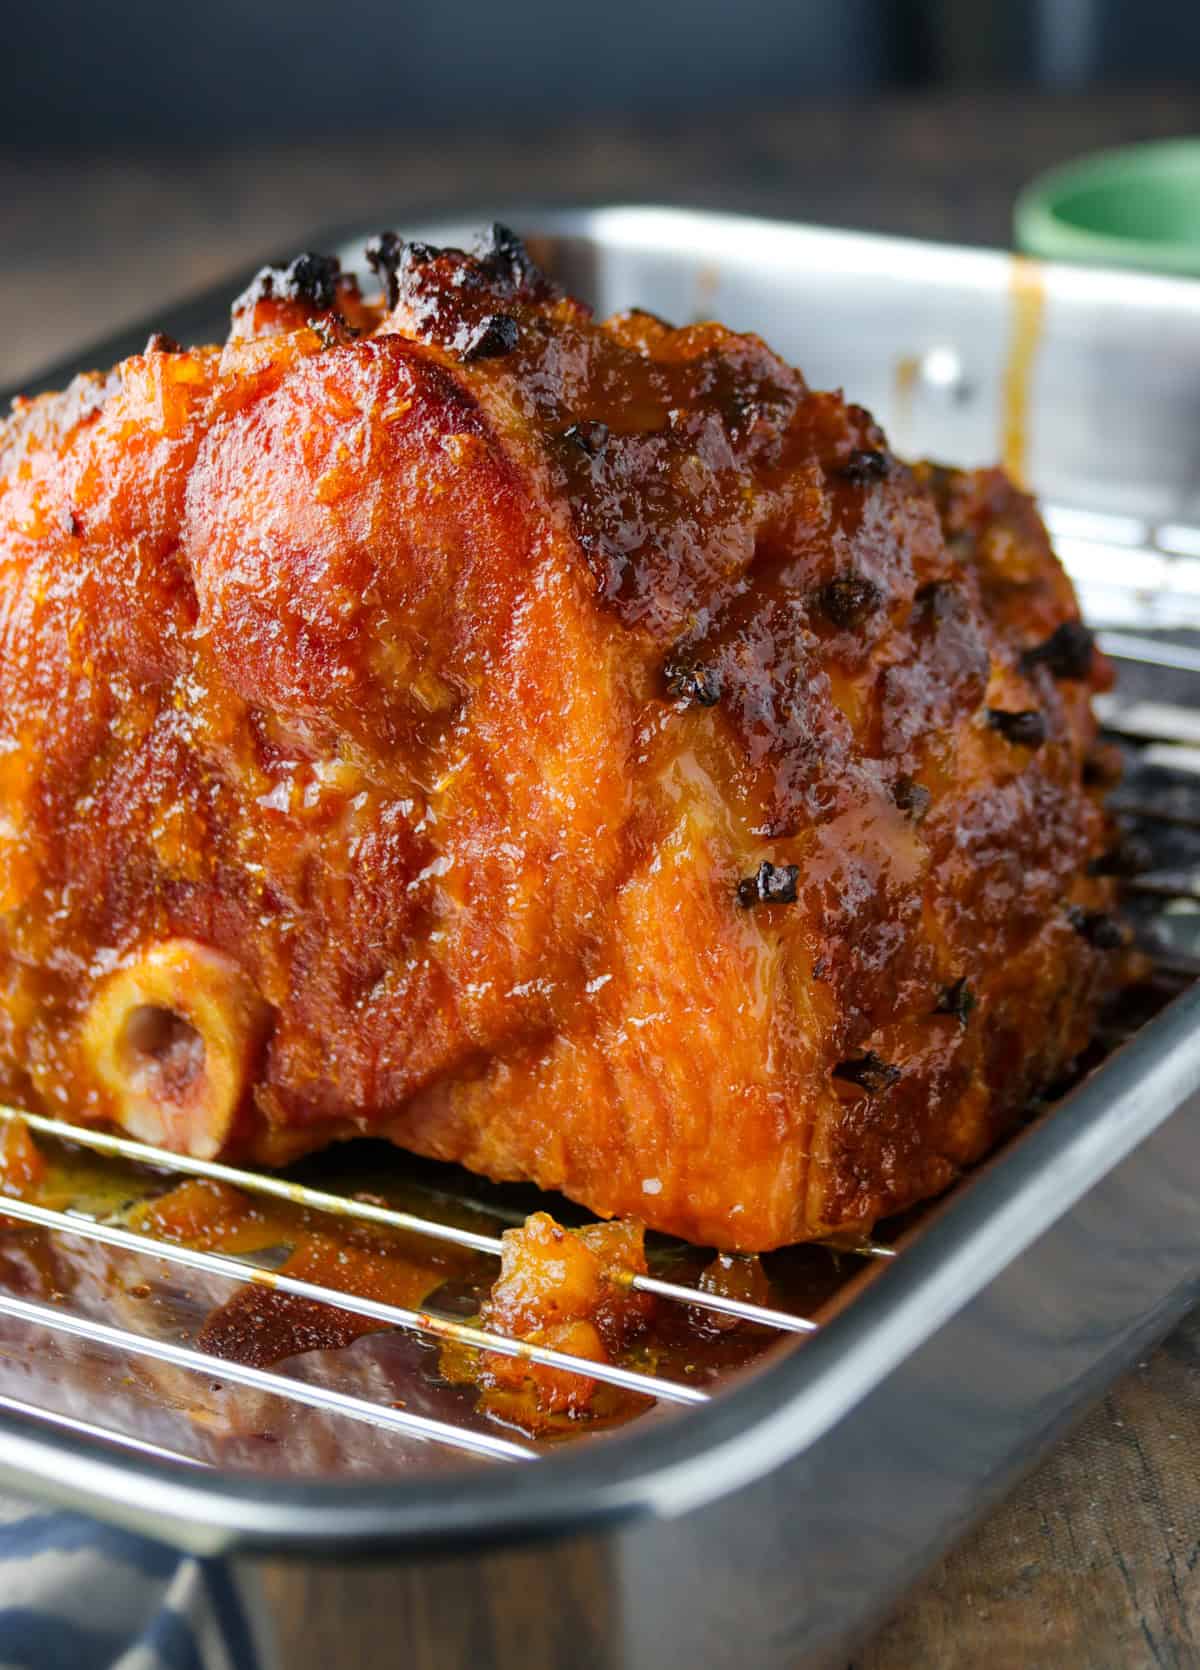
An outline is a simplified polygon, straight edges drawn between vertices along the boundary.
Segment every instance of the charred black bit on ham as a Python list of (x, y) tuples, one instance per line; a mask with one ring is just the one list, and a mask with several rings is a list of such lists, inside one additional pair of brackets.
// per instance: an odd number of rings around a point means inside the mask
[(1097, 949), (1107, 951), (1119, 949), (1126, 944), (1125, 933), (1115, 918), (1106, 912), (1086, 910), (1078, 906), (1069, 906), (1067, 912), (1068, 920), (1075, 931)]
[(816, 595), (817, 606), (833, 624), (844, 629), (850, 629), (859, 625), (871, 614), (877, 610), (882, 600), (881, 590), (872, 580), (859, 574), (847, 573), (836, 577), (820, 587)]
[(745, 909), (757, 905), (792, 904), (796, 902), (799, 867), (793, 864), (778, 866), (768, 861), (763, 861), (754, 875), (743, 879), (738, 883), (737, 892), (738, 901)]
[(366, 261), (379, 278), (384, 290), (386, 305), (390, 309), (395, 307), (399, 298), (399, 289), (397, 273), (405, 248), (405, 241), (395, 231), (385, 231), (368, 240), (365, 250)]
[(302, 302), (320, 311), (330, 309), (336, 300), (341, 272), (340, 263), (336, 257), (312, 252), (301, 252), (286, 267), (264, 266), (233, 304), (234, 314), (247, 310), (263, 300)]
[(987, 723), (1011, 744), (1032, 749), (1038, 749), (1046, 740), (1046, 726), (1044, 718), (1040, 711), (1033, 709), (1014, 711), (989, 707), (986, 711)]
[(721, 684), (719, 676), (714, 670), (686, 660), (672, 660), (667, 663), (664, 671), (668, 693), (673, 697), (703, 707), (713, 707), (721, 700)]
[(892, 798), (897, 808), (908, 815), (913, 823), (920, 823), (928, 811), (932, 797), (929, 790), (906, 774), (897, 778), (892, 788)]
[(960, 978), (944, 989), (939, 996), (934, 1012), (938, 1014), (954, 1016), (964, 1028), (976, 1003), (976, 998), (965, 978)]
[(848, 459), (838, 472), (844, 479), (856, 484), (865, 484), (881, 480), (889, 473), (890, 461), (888, 454), (879, 449), (858, 449), (851, 452)]
[(488, 243), (480, 254), (481, 263), (499, 278), (506, 279), (515, 286), (523, 284), (535, 270), (523, 240), (510, 228), (499, 222), (494, 222), (491, 226)]
[(833, 1076), (858, 1086), (871, 1095), (879, 1094), (895, 1085), (902, 1076), (900, 1068), (886, 1062), (873, 1051), (868, 1051), (860, 1057), (840, 1061), (833, 1069)]
[(1065, 621), (1044, 642), (1025, 651), (1021, 657), (1023, 667), (1028, 671), (1039, 665), (1045, 666), (1056, 679), (1082, 681), (1090, 676), (1093, 661), (1094, 635), (1081, 621)]
[(573, 424), (563, 431), (563, 439), (576, 447), (590, 458), (595, 459), (602, 454), (608, 442), (610, 433), (608, 425), (598, 420), (584, 419)]
[(519, 340), (519, 328), (515, 319), (510, 314), (496, 313), (483, 320), (474, 331), (462, 351), (463, 363), (470, 363), (484, 359), (503, 357), (514, 350)]

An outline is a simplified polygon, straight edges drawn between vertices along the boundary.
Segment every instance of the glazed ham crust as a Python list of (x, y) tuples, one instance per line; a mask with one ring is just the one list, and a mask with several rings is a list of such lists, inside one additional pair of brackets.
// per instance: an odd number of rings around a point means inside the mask
[(18, 408), (0, 431), (0, 1055), (9, 1097), (81, 1121), (120, 1123), (173, 1146), (271, 1163), (364, 1131), (502, 1179), (523, 1179), (692, 1239), (750, 1251), (859, 1226), (945, 1187), (1082, 1048), (1113, 963), (1112, 882), (1091, 873), (1110, 833), (1085, 769), (1095, 733), (1089, 696), (1107, 680), (1032, 503), (1000, 475), (905, 467), (865, 410), (809, 387), (756, 337), (634, 313), (599, 323), (539, 273), (501, 228), (478, 256), (377, 239), (378, 305), (318, 256), (264, 274), (237, 304), (227, 344), (188, 352), (160, 337), (114, 370)]

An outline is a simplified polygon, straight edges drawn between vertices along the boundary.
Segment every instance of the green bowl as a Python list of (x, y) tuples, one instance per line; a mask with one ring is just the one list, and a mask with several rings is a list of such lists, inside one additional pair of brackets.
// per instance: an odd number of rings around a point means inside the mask
[(1034, 180), (1018, 197), (1014, 217), (1016, 243), (1021, 250), (1046, 259), (1142, 268), (1165, 273), (1200, 276), (1200, 139), (1180, 139), (1100, 153), (1063, 166)]

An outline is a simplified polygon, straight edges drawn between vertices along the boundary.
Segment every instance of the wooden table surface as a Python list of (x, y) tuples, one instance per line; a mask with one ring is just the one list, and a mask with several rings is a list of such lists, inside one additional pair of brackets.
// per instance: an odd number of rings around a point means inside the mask
[[(1013, 194), (1034, 172), (1075, 154), (1140, 138), (1200, 132), (1200, 91), (1149, 91), (1066, 97), (1003, 95), (909, 98), (596, 129), (404, 137), (399, 111), (397, 132), (224, 153), (91, 156), (79, 134), (80, 155), (0, 155), (0, 387), (46, 362), (260, 258), (308, 245), (322, 225), (401, 222), (413, 210), (538, 199), (656, 198), (972, 242), (1007, 243)], [(855, 1664), (855, 1670), (960, 1670), (986, 1662), (992, 1670), (1048, 1665), (1064, 1670), (1200, 1666), (1200, 1317), (1195, 1317), (1122, 1383), (1010, 1500), (931, 1574)]]

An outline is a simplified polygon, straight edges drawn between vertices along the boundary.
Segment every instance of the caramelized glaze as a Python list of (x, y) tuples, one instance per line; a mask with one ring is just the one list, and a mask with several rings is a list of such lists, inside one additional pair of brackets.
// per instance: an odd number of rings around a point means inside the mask
[[(1001, 475), (906, 467), (866, 411), (815, 390), (757, 339), (707, 323), (676, 330), (642, 312), (597, 324), (501, 230), (479, 256), (381, 242), (381, 303), (311, 256), (249, 290), (225, 346), (179, 351), (169, 342), (17, 410), (0, 431), (0, 1066), (8, 1095), (81, 1121), (120, 1115), (80, 1040), (104, 982), (166, 940), (198, 941), (236, 964), (268, 1017), (221, 1151), (269, 1163), (363, 1131), (503, 1179), (525, 1179), (684, 1237), (748, 1251), (859, 1226), (944, 1187), (1080, 1049), (1119, 959), (1079, 922), (1107, 916), (1114, 883), (1088, 870), (1110, 842), (1098, 790), (1082, 781), (1105, 664), (1089, 649), (1067, 669), (1033, 653), (1078, 616), (1033, 504)], [(169, 1139), (186, 1148), (212, 1139), (175, 1121)]]

